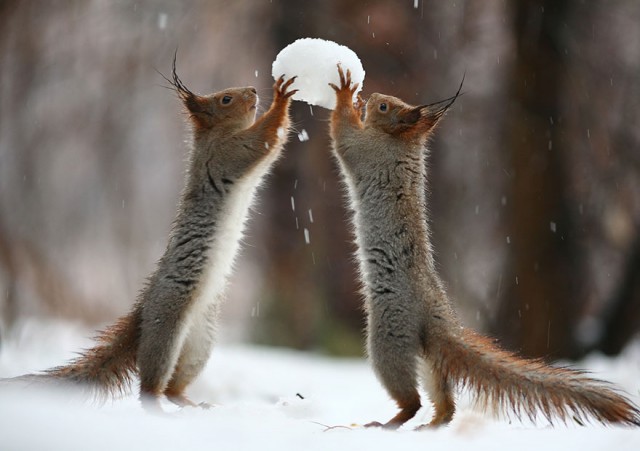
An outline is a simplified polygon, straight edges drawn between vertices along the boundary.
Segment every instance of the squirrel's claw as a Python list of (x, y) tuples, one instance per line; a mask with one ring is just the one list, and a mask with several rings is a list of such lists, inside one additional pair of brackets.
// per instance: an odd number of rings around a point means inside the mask
[(297, 76), (290, 77), (285, 83), (285, 76), (283, 73), (279, 78), (274, 85), (274, 89), (276, 97), (287, 99), (294, 95), (298, 91), (297, 89), (293, 90), (287, 92), (287, 90), (296, 80)]
[(351, 82), (351, 74), (350, 69), (347, 69), (346, 73), (346, 77), (344, 72), (340, 63), (337, 64), (339, 74), (341, 89), (348, 88), (350, 88)]
[(362, 111), (364, 108), (366, 104), (366, 103), (360, 94), (358, 94), (354, 107), (359, 111)]
[(283, 90), (281, 91), (286, 91), (286, 90), (290, 85), (294, 83), (297, 78), (297, 76), (293, 76), (285, 82), (281, 89)]
[(296, 94), (296, 93), (300, 90), (296, 89), (285, 93), (284, 96), (286, 98), (288, 98)]
[(353, 105), (354, 109), (361, 111), (365, 104), (364, 100), (358, 94), (356, 102), (352, 101), (353, 97), (359, 86), (359, 83), (354, 83), (352, 86), (351, 73), (348, 68), (345, 75), (340, 63), (337, 64), (340, 81), (340, 87), (333, 83), (327, 83), (336, 93), (338, 97), (347, 98), (348, 96), (348, 103)]
[(349, 91), (353, 95), (359, 86), (359, 82), (352, 85), (351, 72), (348, 68), (345, 75), (340, 63), (338, 63), (337, 66), (339, 75), (340, 83), (340, 87), (339, 87), (332, 83), (328, 84), (337, 92), (345, 90)]
[(337, 66), (339, 75), (340, 83), (341, 87), (343, 88), (345, 85), (345, 77), (340, 63), (338, 63)]

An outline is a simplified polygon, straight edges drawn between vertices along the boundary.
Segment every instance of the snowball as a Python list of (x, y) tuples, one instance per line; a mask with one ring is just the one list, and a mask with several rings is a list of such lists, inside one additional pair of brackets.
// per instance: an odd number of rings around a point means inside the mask
[(340, 63), (344, 71), (350, 70), (352, 82), (360, 84), (354, 95), (354, 101), (362, 88), (365, 74), (361, 61), (351, 49), (331, 41), (313, 38), (305, 38), (297, 40), (280, 51), (272, 65), (272, 76), (277, 80), (283, 73), (286, 79), (293, 76), (298, 76), (292, 88), (300, 90), (293, 96), (293, 100), (302, 100), (311, 105), (316, 105), (331, 109), (335, 108), (335, 92), (327, 83), (333, 83), (340, 86), (337, 64)]

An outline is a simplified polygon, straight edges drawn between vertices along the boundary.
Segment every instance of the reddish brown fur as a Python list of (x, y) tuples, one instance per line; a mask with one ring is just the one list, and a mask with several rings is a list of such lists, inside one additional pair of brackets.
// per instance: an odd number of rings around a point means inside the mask
[[(255, 123), (251, 128), (262, 135), (267, 137), (266, 143), (270, 148), (276, 145), (286, 135), (289, 125), (288, 110), (289, 102), (283, 101), (274, 101), (267, 112), (257, 119)], [(275, 95), (283, 99), (288, 99), (295, 94), (298, 90), (286, 91), (292, 85), (297, 77), (293, 77), (285, 82), (284, 78), (280, 76), (275, 85)]]
[(513, 412), (518, 419), (526, 417), (534, 421), (540, 411), (550, 423), (557, 417), (564, 422), (573, 417), (581, 423), (590, 417), (602, 423), (617, 423), (640, 425), (640, 412), (626, 398), (607, 386), (605, 382), (587, 377), (582, 371), (548, 366), (540, 360), (527, 360), (501, 349), (487, 338), (465, 328), (459, 337), (444, 336), (436, 340), (436, 349), (430, 351), (434, 364), (434, 372), (460, 388), (467, 387), (475, 394), (479, 405), (494, 411)]
[(419, 395), (416, 392), (415, 396), (405, 399), (396, 399), (396, 402), (401, 411), (385, 424), (376, 421), (366, 424), (365, 427), (383, 427), (389, 429), (396, 429), (415, 416), (415, 415), (421, 407), (421, 403)]
[(176, 65), (177, 51), (174, 57), (172, 75), (172, 79), (170, 79), (161, 74), (160, 74), (173, 88), (182, 102), (184, 106), (186, 114), (188, 114), (195, 129), (203, 128), (207, 128), (205, 113), (207, 100), (204, 98), (195, 94), (187, 88), (177, 74)]
[[(353, 104), (353, 96), (359, 85), (357, 83), (351, 86), (351, 75), (349, 70), (347, 70), (346, 77), (339, 64), (338, 66), (341, 85), (350, 87), (346, 89), (339, 88), (334, 83), (328, 83), (335, 90), (337, 98), (336, 108), (332, 112), (332, 118), (330, 124), (331, 132), (331, 136), (337, 136), (337, 131), (335, 127), (344, 126), (345, 118), (337, 118), (346, 112), (346, 121), (350, 127), (354, 127), (360, 129), (364, 128), (361, 118), (362, 109), (365, 103), (362, 98), (358, 96), (356, 104)], [(338, 108), (344, 109), (339, 112)]]
[(132, 312), (121, 318), (98, 335), (95, 339), (98, 344), (92, 348), (86, 350), (68, 364), (56, 367), (37, 374), (27, 374), (7, 381), (21, 381), (29, 383), (41, 382), (63, 386), (71, 384), (75, 384), (84, 389), (98, 401), (124, 394), (129, 388), (132, 380), (136, 373), (136, 353), (138, 346), (140, 318), (137, 306)]
[(165, 396), (173, 403), (177, 405), (182, 407), (186, 406), (197, 407), (198, 405), (190, 399), (184, 394), (185, 386), (170, 386), (164, 392)]
[[(455, 413), (454, 389), (467, 387), (473, 392), (482, 407), (535, 419), (540, 413), (550, 421), (558, 418), (565, 422), (571, 417), (580, 423), (590, 417), (602, 422), (640, 425), (640, 412), (629, 400), (602, 382), (588, 377), (579, 371), (549, 366), (539, 360), (526, 360), (499, 348), (488, 339), (468, 330), (461, 329), (434, 267), (428, 266), (415, 276), (420, 281), (426, 273), (431, 279), (425, 288), (424, 307), (420, 306), (420, 298), (411, 298), (394, 312), (395, 317), (386, 321), (380, 320), (392, 309), (390, 304), (399, 303), (414, 295), (415, 291), (404, 292), (405, 280), (389, 282), (391, 297), (378, 296), (382, 282), (377, 279), (375, 288), (367, 289), (369, 321), (375, 320), (375, 326), (367, 330), (370, 355), (379, 378), (400, 409), (399, 413), (386, 424), (375, 422), (368, 425), (396, 428), (414, 416), (420, 405), (416, 379), (413, 375), (414, 339), (422, 341), (423, 346), (417, 366), (424, 366), (418, 372), (436, 410), (428, 428), (448, 423)], [(340, 87), (331, 85), (336, 92), (337, 105), (331, 116), (331, 134), (336, 155), (346, 179), (362, 184), (366, 194), (385, 187), (375, 177), (367, 179), (367, 171), (383, 172), (376, 159), (381, 155), (385, 158), (391, 153), (400, 155), (398, 162), (406, 155), (414, 156), (403, 161), (404, 165), (411, 166), (407, 161), (419, 162), (417, 155), (439, 121), (459, 95), (462, 84), (454, 96), (436, 103), (414, 107), (394, 97), (374, 93), (369, 100), (364, 126), (360, 120), (359, 108), (353, 106), (352, 97), (354, 92), (349, 71), (345, 74), (339, 66)], [(359, 200), (365, 218), (360, 224), (363, 232), (356, 232), (365, 256), (361, 256), (361, 268), (376, 264), (379, 253), (409, 273), (413, 261), (404, 261), (395, 247), (409, 244), (386, 240), (375, 234), (394, 234), (394, 224), (402, 221), (407, 229), (414, 227), (415, 236), (423, 234), (423, 253), (431, 253), (428, 234), (422, 226), (421, 218), (402, 219), (407, 213), (385, 191)], [(393, 215), (388, 224), (371, 224), (366, 221), (377, 221), (385, 208)], [(413, 207), (421, 209), (423, 200), (419, 194), (409, 191), (406, 197), (413, 196)], [(381, 132), (395, 138), (381, 144), (377, 140)], [(346, 158), (345, 152), (352, 149), (361, 154), (361, 158)], [(421, 163), (415, 164), (411, 173), (425, 170)], [(378, 211), (378, 203), (387, 198), (392, 200)], [(358, 191), (354, 189), (350, 193), (358, 198)], [(398, 183), (393, 189), (402, 191)], [(377, 133), (368, 134), (371, 128)]]
[[(184, 294), (183, 290), (172, 290), (165, 285), (154, 286), (155, 274), (131, 312), (96, 337), (97, 344), (66, 365), (56, 367), (39, 374), (31, 374), (0, 381), (7, 382), (45, 383), (49, 385), (79, 385), (100, 401), (118, 395), (126, 390), (135, 375), (141, 378), (140, 398), (144, 407), (153, 411), (161, 411), (159, 397), (164, 393), (172, 401), (179, 405), (196, 405), (184, 395), (185, 386), (197, 375), (188, 372), (201, 370), (202, 357), (197, 356), (183, 368), (179, 357), (170, 368), (154, 368), (154, 364), (165, 364), (168, 360), (163, 345), (175, 345), (176, 323), (185, 324), (189, 321), (181, 321), (183, 312), (173, 308), (177, 304), (189, 302), (191, 292)], [(238, 161), (231, 161), (230, 166), (237, 164), (244, 173), (251, 171), (252, 167), (244, 167), (244, 157), (253, 165), (259, 164), (270, 153), (277, 157), (286, 140), (289, 126), (288, 109), (290, 98), (297, 90), (287, 91), (296, 78), (285, 80), (282, 76), (275, 84), (274, 100), (268, 112), (255, 122), (256, 92), (254, 88), (232, 88), (205, 97), (197, 96), (187, 89), (176, 74), (174, 59), (173, 80), (166, 79), (176, 91), (190, 115), (196, 134), (221, 123), (228, 127), (221, 129), (221, 135), (230, 131), (237, 141), (226, 143), (227, 149)], [(168, 315), (167, 327), (150, 338), (143, 319), (143, 313), (157, 314), (153, 307), (158, 307), (161, 315)], [(188, 276), (195, 268), (182, 268), (178, 271), (170, 266), (172, 261), (166, 254), (158, 264), (165, 274), (175, 271), (179, 275), (164, 278), (180, 282), (173, 285), (195, 284)], [(240, 95), (226, 115), (214, 108), (228, 93), (248, 93), (247, 97)], [(198, 223), (185, 233), (191, 232), (189, 239), (198, 234), (204, 235), (210, 232), (207, 224)], [(203, 148), (193, 152), (194, 158), (190, 163), (195, 166), (205, 162), (196, 159), (209, 148), (205, 143)], [(201, 180), (189, 178), (186, 183), (195, 184), (199, 193)], [(177, 218), (197, 209), (191, 205), (192, 210), (181, 210)], [(211, 320), (205, 327), (215, 327), (215, 318)], [(170, 243), (166, 251), (175, 252)], [(213, 178), (207, 169), (205, 177)], [(262, 168), (259, 175), (264, 175), (266, 168)], [(179, 230), (178, 218), (174, 230)], [(192, 229), (200, 225), (196, 234)], [(209, 341), (202, 346), (211, 346)]]

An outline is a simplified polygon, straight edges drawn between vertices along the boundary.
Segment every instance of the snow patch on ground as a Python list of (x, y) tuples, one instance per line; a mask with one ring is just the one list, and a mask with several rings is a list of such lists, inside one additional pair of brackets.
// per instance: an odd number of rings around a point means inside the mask
[[(66, 393), (0, 387), (0, 449), (7, 450), (222, 449), (247, 450), (344, 450), (390, 451), (394, 449), (426, 449), (430, 451), (464, 449), (478, 451), (502, 449), (535, 450), (636, 450), (640, 444), (640, 429), (617, 427), (562, 425), (552, 428), (544, 424), (536, 426), (486, 417), (472, 408), (466, 395), (459, 397), (459, 411), (451, 425), (437, 430), (414, 432), (413, 428), (428, 421), (431, 414), (429, 407), (423, 408), (414, 419), (398, 432), (364, 428), (360, 425), (373, 420), (385, 421), (395, 413), (395, 407), (376, 380), (368, 364), (362, 359), (338, 359), (281, 349), (229, 344), (216, 347), (206, 370), (188, 392), (195, 401), (206, 401), (216, 406), (209, 410), (194, 408), (179, 409), (167, 402), (162, 403), (168, 415), (154, 417), (143, 412), (134, 394), (101, 406), (72, 401)], [(72, 357), (76, 351), (89, 345), (90, 332), (69, 324), (28, 322), (3, 343), (0, 355), (0, 377), (13, 376), (59, 364)], [(591, 370), (596, 376), (620, 384), (638, 403), (640, 383), (640, 343), (634, 343), (618, 360), (593, 355), (578, 366)]]

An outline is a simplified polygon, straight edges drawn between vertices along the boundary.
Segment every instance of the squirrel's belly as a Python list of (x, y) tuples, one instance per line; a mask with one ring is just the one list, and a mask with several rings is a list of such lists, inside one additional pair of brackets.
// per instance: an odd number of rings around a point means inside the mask
[(204, 309), (210, 304), (218, 301), (226, 288), (227, 280), (232, 271), (234, 262), (239, 249), (249, 208), (253, 199), (258, 180), (248, 177), (237, 182), (227, 200), (221, 217), (223, 218), (212, 239), (211, 246), (208, 253), (206, 266), (203, 272), (197, 298), (195, 304), (197, 310), (199, 306)]
[(188, 316), (192, 318), (197, 315), (204, 315), (210, 304), (220, 302), (226, 287), (228, 278), (232, 271), (234, 262), (239, 249), (249, 209), (254, 199), (256, 190), (271, 165), (279, 155), (276, 151), (255, 166), (254, 170), (237, 181), (233, 186), (222, 208), (220, 216), (222, 220), (214, 233), (208, 253), (206, 266), (202, 273), (198, 291), (193, 303), (193, 314)]

